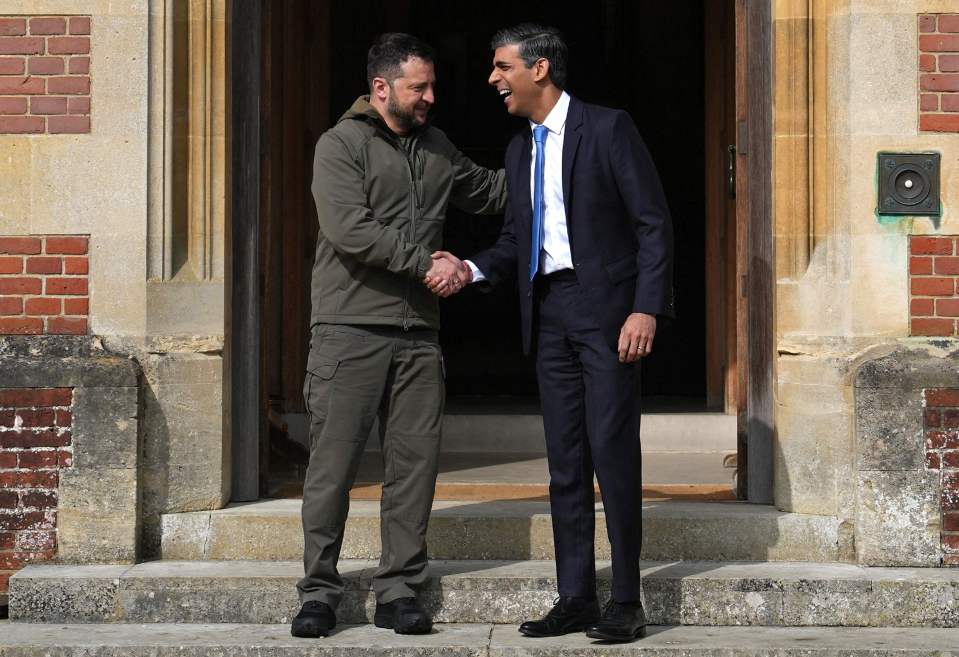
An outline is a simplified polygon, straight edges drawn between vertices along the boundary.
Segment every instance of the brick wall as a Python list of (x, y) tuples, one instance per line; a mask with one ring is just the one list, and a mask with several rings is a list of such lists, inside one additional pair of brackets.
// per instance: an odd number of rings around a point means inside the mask
[(88, 330), (89, 301), (88, 292), (88, 236), (0, 236), (0, 334), (86, 334)]
[(55, 556), (57, 547), (56, 522), (58, 495), (59, 471), (72, 466), (72, 416), (73, 390), (69, 388), (0, 389), (0, 595), (7, 592), (9, 576), (28, 563), (47, 560)]
[(920, 336), (958, 336), (957, 323), (959, 316), (959, 236), (911, 236), (909, 245), (910, 309), (910, 334)]
[(919, 127), (921, 131), (950, 132), (959, 132), (959, 14), (920, 14), (918, 18), (919, 38), (918, 42), (919, 92)]
[(948, 565), (959, 565), (959, 388), (954, 389), (928, 389), (924, 391), (924, 428), (926, 439), (926, 469), (939, 471), (941, 479), (941, 506), (943, 562)]
[(91, 106), (90, 46), (90, 16), (0, 16), (0, 133), (37, 134), (89, 133)]

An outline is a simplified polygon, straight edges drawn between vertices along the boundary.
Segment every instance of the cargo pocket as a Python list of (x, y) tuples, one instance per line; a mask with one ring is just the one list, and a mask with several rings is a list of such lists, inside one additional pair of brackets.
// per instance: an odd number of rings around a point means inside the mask
[(312, 425), (322, 421), (326, 418), (333, 380), (340, 361), (320, 355), (311, 350), (307, 365), (307, 372), (304, 385), (304, 402)]

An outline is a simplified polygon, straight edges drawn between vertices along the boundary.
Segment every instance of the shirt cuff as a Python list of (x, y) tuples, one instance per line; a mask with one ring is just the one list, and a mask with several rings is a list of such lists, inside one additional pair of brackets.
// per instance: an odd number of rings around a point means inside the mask
[(471, 282), (474, 283), (481, 282), (486, 280), (485, 276), (472, 261), (467, 259), (468, 260), (464, 260), (465, 264), (469, 267), (472, 273), (472, 278)]

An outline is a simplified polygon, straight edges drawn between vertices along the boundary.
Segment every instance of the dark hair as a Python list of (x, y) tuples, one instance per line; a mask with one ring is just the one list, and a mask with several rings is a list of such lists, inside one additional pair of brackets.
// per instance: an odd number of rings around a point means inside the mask
[(394, 32), (380, 35), (370, 48), (368, 52), (367, 63), (367, 82), (372, 88), (372, 82), (375, 77), (384, 77), (391, 86), (395, 79), (402, 75), (401, 65), (411, 58), (415, 57), (431, 63), (435, 61), (435, 52), (432, 47), (410, 34)]
[(523, 23), (512, 27), (504, 28), (495, 33), (491, 41), (491, 49), (495, 51), (499, 47), (510, 45), (519, 45), (519, 55), (529, 69), (540, 57), (549, 61), (549, 78), (558, 89), (564, 89), (566, 81), (568, 49), (562, 33), (554, 27), (531, 23)]

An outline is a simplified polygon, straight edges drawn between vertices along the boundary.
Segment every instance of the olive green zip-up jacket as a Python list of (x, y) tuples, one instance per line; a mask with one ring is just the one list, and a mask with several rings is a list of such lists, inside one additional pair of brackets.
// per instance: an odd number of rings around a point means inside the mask
[(432, 264), (431, 253), (441, 248), (443, 227), (449, 202), (469, 213), (492, 214), (504, 212), (507, 198), (504, 170), (494, 171), (478, 166), (458, 151), (441, 130), (428, 125), (411, 134), (408, 153), (365, 96), (359, 98), (331, 129), (324, 133), (316, 143), (312, 187), (320, 227), (312, 276), (312, 324), (320, 323), (399, 326), (405, 328), (439, 328), (439, 301), (421, 281)]

